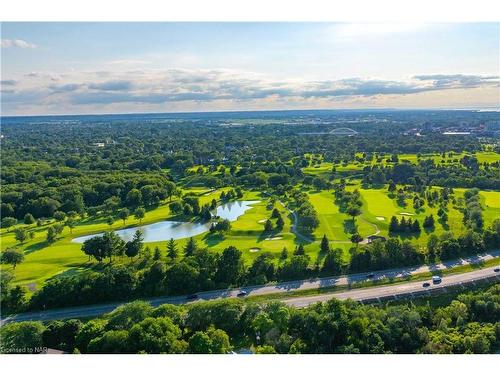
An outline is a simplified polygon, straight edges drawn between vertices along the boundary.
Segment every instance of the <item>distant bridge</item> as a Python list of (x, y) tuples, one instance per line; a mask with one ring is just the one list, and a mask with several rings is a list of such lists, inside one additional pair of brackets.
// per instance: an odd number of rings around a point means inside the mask
[(306, 132), (300, 133), (298, 134), (305, 135), (334, 135), (349, 136), (353, 136), (360, 133), (350, 128), (336, 128), (328, 132)]
[(358, 134), (358, 132), (350, 128), (337, 128), (330, 131), (329, 134), (338, 135), (354, 135)]

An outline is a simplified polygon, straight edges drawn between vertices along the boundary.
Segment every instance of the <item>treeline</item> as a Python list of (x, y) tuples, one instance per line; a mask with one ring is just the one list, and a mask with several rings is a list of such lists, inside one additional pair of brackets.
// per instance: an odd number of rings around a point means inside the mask
[(484, 222), (482, 214), (482, 207), (480, 203), (479, 189), (476, 188), (468, 190), (464, 192), (465, 206), (463, 212), (463, 222), (465, 226), (474, 230), (479, 231), (482, 229)]
[(258, 354), (285, 353), (321, 354), (326, 353), (350, 354), (365, 353), (375, 354), (390, 353), (398, 354), (411, 353), (475, 353), (479, 354), (492, 353), (499, 349), (500, 335), (500, 284), (485, 289), (461, 294), (444, 306), (406, 304), (378, 306), (364, 305), (351, 300), (343, 301), (333, 299), (325, 303), (299, 309), (277, 302), (258, 304), (231, 299), (195, 303), (186, 305), (164, 305), (154, 308), (147, 303), (138, 301), (122, 305), (109, 314), (87, 321), (74, 320), (60, 321), (11, 323), (0, 327), (1, 353), (30, 352), (42, 347), (61, 350), (70, 353), (192, 353), (219, 354), (246, 349)]
[(214, 210), (217, 206), (217, 202), (214, 198), (210, 204), (206, 204), (200, 207), (199, 199), (196, 195), (188, 194), (183, 196), (180, 200), (169, 203), (170, 212), (175, 215), (184, 215), (189, 217), (196, 216), (202, 220), (206, 221), (212, 219), (211, 210)]
[(313, 232), (315, 228), (319, 227), (319, 220), (316, 211), (314, 207), (310, 202), (307, 194), (296, 189), (295, 189), (290, 193), (292, 201), (291, 203), (295, 213), (298, 217), (298, 224), (299, 228), (307, 233)]
[(355, 247), (350, 250), (351, 254), (350, 263), (348, 267), (351, 272), (356, 272), (372, 270), (379, 270), (396, 267), (420, 264), (426, 261), (429, 262), (443, 261), (482, 253), (488, 250), (497, 249), (500, 245), (500, 220), (495, 220), (491, 227), (480, 233), (470, 230), (460, 236), (455, 236), (450, 232), (445, 232), (438, 236), (432, 233), (429, 237), (426, 249), (420, 248), (408, 241), (400, 241), (396, 238), (389, 238), (386, 242), (376, 241), (362, 247)]
[(437, 164), (431, 159), (422, 159), (416, 164), (398, 161), (393, 165), (379, 166), (381, 165), (368, 166), (363, 169), (363, 182), (366, 184), (380, 185), (390, 181), (399, 184), (422, 185), (426, 186), (459, 187), (500, 190), (500, 175), (498, 171), (499, 163), (486, 163), (482, 164), (478, 163), (476, 158), (476, 163), (441, 163)]
[[(421, 229), (419, 221), (417, 219), (413, 220), (411, 218), (407, 219), (403, 216), (400, 221), (396, 216), (392, 216), (390, 221), (389, 228), (389, 233), (393, 234), (396, 233), (415, 233), (417, 234), (421, 232)], [(433, 216), (432, 215), (427, 218), (425, 223), (427, 227), (432, 227), (434, 224)]]
[(53, 218), (56, 212), (68, 213), (75, 212), (81, 215), (85, 214), (94, 215), (98, 212), (112, 213), (123, 206), (132, 209), (140, 206), (149, 207), (159, 204), (162, 200), (171, 199), (173, 195), (177, 193), (176, 185), (171, 181), (169, 176), (163, 173), (152, 174), (148, 173), (115, 172), (109, 173), (84, 172), (77, 171), (67, 176), (68, 169), (50, 170), (51, 174), (45, 173), (41, 171), (34, 170), (31, 176), (31, 181), (24, 183), (3, 184), (1, 200), (1, 208), (2, 218), (11, 217), (21, 220), (28, 214), (36, 218)]
[(344, 213), (345, 213), (354, 218), (361, 214), (361, 209), (362, 205), (361, 196), (358, 189), (351, 191), (345, 191), (345, 183), (340, 183), (335, 185), (334, 189), (335, 203), (339, 206), (339, 210)]

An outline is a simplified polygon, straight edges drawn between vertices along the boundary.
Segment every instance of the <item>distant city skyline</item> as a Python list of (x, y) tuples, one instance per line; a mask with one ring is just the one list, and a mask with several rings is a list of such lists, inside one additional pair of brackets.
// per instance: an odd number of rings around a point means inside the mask
[(466, 109), (498, 108), (500, 104), (500, 27), (499, 23), (413, 24), (267, 23), (1, 23), (1, 95), (2, 115), (28, 115), (118, 113), (266, 110), (399, 108), (404, 109)]

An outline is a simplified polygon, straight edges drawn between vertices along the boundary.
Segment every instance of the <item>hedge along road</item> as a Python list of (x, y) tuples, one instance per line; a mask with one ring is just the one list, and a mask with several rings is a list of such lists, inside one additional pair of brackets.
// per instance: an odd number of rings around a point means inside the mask
[[(196, 301), (236, 297), (242, 291), (246, 292), (248, 296), (256, 296), (332, 287), (367, 280), (368, 275), (372, 274), (371, 280), (381, 280), (387, 278), (402, 278), (423, 273), (440, 271), (471, 264), (476, 264), (500, 257), (500, 249), (484, 254), (438, 264), (418, 266), (332, 277), (284, 282), (271, 285), (251, 286), (233, 289), (219, 290), (198, 293)], [(288, 299), (282, 298), (283, 302), (294, 306), (301, 307), (314, 303), (328, 300), (335, 297), (342, 299), (350, 298), (360, 300), (382, 298), (389, 296), (402, 295), (423, 290), (422, 281), (401, 283), (380, 287), (360, 288), (344, 292), (329, 293), (316, 296), (307, 296)], [(109, 312), (129, 301), (104, 304), (82, 306), (13, 315), (1, 320), (0, 325), (15, 322), (33, 320), (51, 320), (98, 316)], [(438, 285), (431, 285), (429, 289), (443, 288), (458, 283), (464, 283), (494, 275), (495, 266), (484, 269), (443, 277), (443, 282)], [(180, 304), (188, 302), (187, 296), (177, 296), (173, 297), (162, 297), (144, 300), (155, 306), (163, 304)]]

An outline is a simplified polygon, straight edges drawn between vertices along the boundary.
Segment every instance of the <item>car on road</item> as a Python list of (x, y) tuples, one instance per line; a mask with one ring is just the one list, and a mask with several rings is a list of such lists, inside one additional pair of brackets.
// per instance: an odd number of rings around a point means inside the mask
[(237, 297), (243, 297), (247, 296), (248, 292), (244, 291), (240, 291), (237, 295)]
[(194, 300), (199, 298), (200, 297), (196, 294), (193, 294), (189, 295), (185, 298), (188, 300)]
[(497, 273), (500, 272), (500, 268), (495, 268), (494, 271), (495, 272)]
[(371, 279), (375, 277), (374, 273), (369, 273), (366, 277), (369, 279)]
[(428, 282), (424, 282), (422, 286), (425, 288), (430, 286), (430, 283)]
[(442, 280), (440, 276), (433, 276), (432, 279), (433, 284), (437, 284), (441, 283)]

